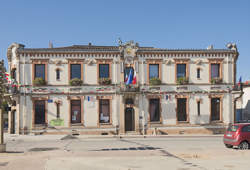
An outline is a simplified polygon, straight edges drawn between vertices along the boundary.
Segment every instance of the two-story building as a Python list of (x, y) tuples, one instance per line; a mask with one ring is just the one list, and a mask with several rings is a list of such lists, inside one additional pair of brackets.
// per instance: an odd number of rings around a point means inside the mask
[(224, 49), (215, 49), (211, 46), (207, 49), (168, 49), (149, 47), (140, 47), (138, 43), (131, 41), (126, 43), (119, 42), (118, 46), (75, 45), (66, 47), (48, 48), (27, 48), (21, 44), (13, 43), (8, 49), (7, 55), (11, 74), (20, 86), (14, 97), (15, 101), (9, 118), (9, 132), (16, 133), (30, 133), (40, 131), (47, 133), (68, 133), (73, 130), (81, 134), (90, 134), (115, 133), (124, 134), (130, 132), (137, 134), (168, 133), (209, 133), (222, 130), (228, 124), (234, 122), (235, 116), (235, 95), (232, 88), (235, 84), (236, 74), (236, 65), (238, 54), (236, 44), (230, 44)]

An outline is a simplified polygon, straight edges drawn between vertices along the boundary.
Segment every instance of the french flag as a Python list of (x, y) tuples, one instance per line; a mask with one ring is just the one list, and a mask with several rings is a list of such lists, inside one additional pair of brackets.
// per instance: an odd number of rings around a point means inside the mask
[(126, 80), (126, 85), (127, 85), (131, 84), (133, 80), (132, 69), (130, 69), (129, 75), (127, 81)]
[(126, 73), (125, 77), (125, 81), (126, 83), (128, 79), (128, 75)]
[(132, 84), (136, 84), (136, 80), (137, 82), (136, 77), (136, 72), (134, 72), (134, 74)]

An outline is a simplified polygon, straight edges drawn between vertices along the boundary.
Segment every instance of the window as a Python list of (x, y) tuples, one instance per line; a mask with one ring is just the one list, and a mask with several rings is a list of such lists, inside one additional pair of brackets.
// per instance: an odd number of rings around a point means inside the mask
[(177, 78), (184, 77), (186, 77), (186, 64), (177, 64)]
[(246, 125), (248, 126), (244, 126), (241, 131), (244, 132), (250, 132), (250, 125)]
[(159, 64), (149, 64), (149, 79), (154, 78), (159, 78)]
[(35, 78), (43, 78), (44, 81), (45, 79), (45, 64), (35, 64)]
[(200, 103), (202, 102), (198, 101), (197, 104), (197, 113), (199, 117), (200, 115)]
[(60, 117), (60, 103), (56, 103), (56, 107), (57, 109), (56, 116), (58, 120)]
[(81, 79), (81, 64), (71, 64), (70, 67), (71, 71), (70, 69), (71, 72), (70, 79), (72, 79), (76, 78)]
[(109, 123), (110, 121), (110, 100), (108, 99), (100, 99), (99, 102), (99, 109), (100, 107), (99, 112), (99, 123)]
[(56, 80), (60, 80), (60, 70), (58, 68), (56, 71)]
[(211, 78), (219, 78), (220, 76), (220, 64), (211, 64)]
[(150, 122), (159, 122), (160, 120), (160, 99), (150, 99), (149, 102)]
[(99, 64), (99, 78), (109, 78), (109, 64)]
[(16, 80), (16, 69), (12, 69), (11, 74), (12, 79)]
[(198, 68), (197, 71), (197, 77), (199, 80), (200, 76), (200, 68)]
[(39, 100), (35, 101), (34, 105), (35, 109), (35, 124), (45, 124), (45, 101), (43, 100)]

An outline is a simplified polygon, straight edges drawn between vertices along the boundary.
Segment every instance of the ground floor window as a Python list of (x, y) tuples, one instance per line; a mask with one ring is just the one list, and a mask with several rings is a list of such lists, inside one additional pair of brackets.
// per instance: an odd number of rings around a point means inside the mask
[(180, 121), (187, 121), (187, 99), (185, 98), (178, 98), (177, 101), (177, 120)]
[(220, 98), (211, 98), (211, 121), (217, 121), (218, 119), (218, 122), (221, 118), (220, 117), (220, 104), (221, 106), (220, 101), (221, 103)]
[(110, 100), (108, 99), (100, 99), (99, 102), (99, 123), (109, 123), (110, 121)]
[(159, 122), (160, 120), (160, 99), (149, 99), (149, 106), (150, 122)]
[(45, 101), (43, 100), (38, 100), (40, 101), (35, 101), (34, 105), (35, 109), (35, 124), (45, 124)]
[(81, 123), (81, 100), (71, 100), (71, 122), (72, 124), (77, 123)]

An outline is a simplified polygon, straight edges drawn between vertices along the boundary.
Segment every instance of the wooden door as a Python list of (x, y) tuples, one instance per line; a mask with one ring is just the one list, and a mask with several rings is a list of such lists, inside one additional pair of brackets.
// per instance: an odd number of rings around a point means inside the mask
[(125, 131), (134, 131), (134, 112), (133, 108), (126, 108), (125, 111)]
[(178, 98), (177, 101), (177, 120), (180, 121), (187, 121), (187, 108), (186, 104), (187, 100), (186, 98)]
[(81, 100), (72, 100), (71, 103), (71, 122), (72, 124), (77, 123), (81, 123)]
[(212, 98), (211, 101), (211, 121), (221, 120), (220, 119), (220, 98)]

